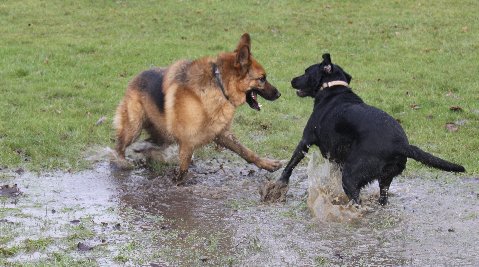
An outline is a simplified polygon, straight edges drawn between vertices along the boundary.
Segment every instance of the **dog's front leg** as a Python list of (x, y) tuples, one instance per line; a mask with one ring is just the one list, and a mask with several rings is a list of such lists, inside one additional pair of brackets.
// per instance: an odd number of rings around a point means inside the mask
[(305, 155), (309, 150), (310, 144), (304, 139), (302, 139), (297, 146), (289, 162), (283, 171), (281, 176), (278, 180), (278, 183), (282, 183), (287, 185), (289, 183), (289, 179), (291, 175), (293, 170), (297, 165), (305, 156)]
[(254, 152), (241, 144), (234, 135), (234, 134), (228, 131), (224, 131), (215, 138), (215, 142), (219, 145), (231, 150), (239, 155), (249, 163), (253, 163), (260, 168), (267, 170), (271, 172), (278, 170), (283, 165), (277, 160), (273, 160), (265, 158), (261, 158)]
[(282, 202), (286, 201), (286, 196), (288, 189), (289, 179), (291, 175), (293, 170), (300, 161), (302, 160), (309, 149), (309, 143), (302, 139), (298, 145), (291, 159), (283, 171), (281, 177), (277, 181), (273, 182), (269, 181), (262, 186), (259, 187), (259, 191), (261, 198), (261, 202)]

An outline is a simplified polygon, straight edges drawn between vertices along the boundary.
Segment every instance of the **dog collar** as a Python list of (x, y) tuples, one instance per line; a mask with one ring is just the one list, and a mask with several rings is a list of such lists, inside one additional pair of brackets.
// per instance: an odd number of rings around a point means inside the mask
[(217, 65), (213, 63), (212, 65), (213, 73), (215, 77), (215, 80), (217, 84), (220, 88), (225, 98), (229, 101), (229, 97), (226, 94), (224, 86), (222, 81), (221, 74)]
[(350, 85), (346, 82), (342, 81), (337, 80), (339, 81), (333, 81), (325, 83), (324, 82), (320, 88), (320, 90), (321, 90), (331, 87), (339, 85), (342, 85), (347, 87)]

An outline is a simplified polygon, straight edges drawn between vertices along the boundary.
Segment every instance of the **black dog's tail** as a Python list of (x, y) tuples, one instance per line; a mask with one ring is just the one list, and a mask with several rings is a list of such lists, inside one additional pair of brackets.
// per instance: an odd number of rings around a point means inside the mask
[(465, 168), (463, 166), (449, 162), (445, 160), (441, 159), (430, 154), (413, 145), (409, 145), (409, 146), (404, 148), (400, 153), (407, 157), (414, 159), (428, 166), (432, 167), (446, 171), (455, 172), (465, 172)]

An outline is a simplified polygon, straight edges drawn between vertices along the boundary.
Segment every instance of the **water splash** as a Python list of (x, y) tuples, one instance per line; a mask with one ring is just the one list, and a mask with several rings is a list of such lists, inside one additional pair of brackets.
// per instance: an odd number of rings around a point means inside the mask
[(179, 148), (177, 144), (165, 145), (159, 146), (152, 143), (147, 142), (138, 142), (133, 144), (130, 150), (143, 155), (136, 155), (139, 156), (144, 156), (148, 162), (152, 160), (158, 162), (173, 163), (178, 163), (179, 161), (178, 154)]
[(340, 222), (347, 221), (361, 217), (366, 208), (363, 203), (363, 207), (359, 207), (348, 205), (348, 198), (344, 192), (342, 186), (342, 178), (340, 165), (331, 162), (325, 159), (315, 150), (311, 155), (307, 170), (308, 178), (308, 195), (307, 204), (314, 217), (322, 221), (335, 221)]

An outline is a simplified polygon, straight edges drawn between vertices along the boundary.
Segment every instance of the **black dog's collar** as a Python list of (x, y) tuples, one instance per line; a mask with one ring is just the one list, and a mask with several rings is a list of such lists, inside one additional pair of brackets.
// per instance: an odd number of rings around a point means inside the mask
[(333, 81), (325, 83), (324, 82), (320, 88), (320, 90), (321, 90), (331, 87), (339, 85), (343, 85), (344, 86), (349, 87), (349, 84), (348, 83), (344, 81), (339, 81), (340, 80), (336, 81)]
[(215, 80), (217, 84), (220, 88), (225, 98), (229, 101), (229, 97), (226, 94), (224, 86), (222, 81), (221, 74), (217, 65), (213, 63), (212, 66), (213, 73), (215, 77)]

